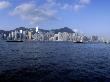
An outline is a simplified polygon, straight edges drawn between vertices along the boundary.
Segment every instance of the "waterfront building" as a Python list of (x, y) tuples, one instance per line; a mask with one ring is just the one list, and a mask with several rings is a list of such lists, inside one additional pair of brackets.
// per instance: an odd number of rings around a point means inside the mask
[(7, 35), (4, 33), (5, 34), (1, 34), (3, 35), (3, 39), (6, 40), (7, 39)]
[(89, 40), (87, 36), (82, 36), (83, 43), (84, 42), (88, 42)]
[(61, 32), (63, 33), (59, 32), (57, 33), (59, 34), (55, 34), (53, 38), (50, 39), (53, 39), (55, 41), (73, 41), (73, 33)]
[(24, 31), (20, 30), (20, 34), (22, 34), (22, 32)]
[(76, 40), (76, 34), (74, 32), (72, 35), (72, 41), (75, 42)]
[(23, 36), (22, 32), (23, 34), (23, 30), (20, 30), (19, 36), (20, 34), (20, 40), (22, 40)]
[(1, 33), (0, 35), (0, 40), (4, 39), (3, 38), (3, 35)]
[(64, 33), (58, 33), (57, 37), (58, 35), (58, 41), (67, 41), (68, 37), (68, 33), (66, 32), (62, 32)]
[(58, 41), (58, 34), (55, 34), (53, 38), (53, 41)]
[(50, 41), (54, 41), (54, 37), (50, 37), (49, 40)]
[(50, 38), (54, 36), (54, 33), (52, 32), (46, 32), (48, 33), (44, 33), (44, 40), (49, 41)]
[(44, 34), (41, 32), (37, 33), (39, 32), (35, 33), (32, 37), (33, 37), (33, 40), (40, 41), (44, 41)]
[(91, 36), (91, 41), (94, 42), (98, 42), (98, 36)]
[(27, 39), (26, 38), (26, 31), (23, 31), (23, 40)]
[(69, 39), (69, 34), (67, 32), (63, 32), (63, 41), (68, 41)]
[(28, 39), (31, 40), (32, 38), (32, 32), (30, 31), (28, 31)]
[(38, 25), (36, 28), (36, 32), (38, 32)]
[(9, 40), (11, 40), (11, 34), (10, 32), (7, 38)]
[(58, 41), (63, 41), (63, 33), (59, 32), (58, 33)]
[(11, 35), (12, 39), (14, 39), (14, 32), (12, 30)]
[(68, 33), (68, 41), (73, 41), (73, 33)]
[(17, 33), (18, 33), (15, 29), (15, 35), (14, 40), (17, 40)]

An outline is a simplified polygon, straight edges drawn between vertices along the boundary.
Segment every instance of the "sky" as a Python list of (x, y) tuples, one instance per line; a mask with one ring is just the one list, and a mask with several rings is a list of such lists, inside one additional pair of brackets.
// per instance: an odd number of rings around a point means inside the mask
[(53, 29), (65, 27), (68, 27), (74, 30), (76, 30), (82, 33), (84, 33), (90, 35), (96, 35), (105, 36), (109, 36), (110, 34), (109, 29), (110, 31), (110, 0), (0, 0), (0, 30), (8, 30), (23, 26), (24, 27), (33, 28), (37, 26), (39, 26), (39, 28), (46, 29)]

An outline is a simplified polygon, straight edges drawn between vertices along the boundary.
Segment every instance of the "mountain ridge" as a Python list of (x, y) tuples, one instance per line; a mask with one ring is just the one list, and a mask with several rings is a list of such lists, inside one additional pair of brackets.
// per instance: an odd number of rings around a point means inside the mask
[[(62, 27), (64, 28), (54, 29), (49, 30), (43, 29), (39, 29), (39, 31), (43, 32), (47, 33), (45, 32), (50, 32), (51, 31), (55, 33), (56, 34), (59, 32), (64, 32), (73, 33), (75, 32), (71, 29), (67, 27)], [(29, 28), (21, 27), (17, 27), (19, 28), (14, 28), (16, 29), (8, 31), (2, 30), (0, 30), (0, 34), (3, 33), (7, 33), (8, 32), (9, 33), (16, 30), (16, 31), (20, 31), (21, 30), (26, 31), (26, 30), (35, 32), (36, 30), (36, 28)]]

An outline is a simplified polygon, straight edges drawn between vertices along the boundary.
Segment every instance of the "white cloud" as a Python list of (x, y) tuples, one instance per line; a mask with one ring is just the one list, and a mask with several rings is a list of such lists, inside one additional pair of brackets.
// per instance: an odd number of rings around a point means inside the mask
[(0, 10), (3, 9), (8, 8), (10, 5), (11, 4), (7, 1), (0, 1)]
[(46, 1), (52, 3), (50, 2), (55, 2), (57, 0), (46, 0)]
[(56, 19), (56, 16), (55, 18), (57, 11), (58, 10), (54, 9), (53, 8), (55, 4), (56, 3), (50, 2), (53, 4), (50, 4), (46, 3), (40, 6), (36, 6), (36, 5), (32, 3), (28, 3), (22, 4), (16, 7), (12, 13), (10, 14), (14, 16), (16, 15), (21, 17), (22, 19), (30, 21), (32, 23), (37, 23), (47, 21), (52, 19)]
[(90, 0), (77, 0), (79, 1), (75, 4), (72, 4), (75, 2), (71, 3), (62, 3), (57, 1), (59, 0), (46, 0), (46, 2), (42, 4), (38, 5), (33, 2), (28, 3), (24, 3), (20, 5), (19, 5), (16, 7), (14, 9), (11, 13), (11, 15), (20, 17), (21, 18), (24, 20), (26, 20), (30, 22), (31, 23), (37, 23), (44, 22), (50, 20), (56, 19), (60, 17), (55, 17), (57, 16), (56, 14), (61, 11), (64, 10), (71, 10), (78, 11), (82, 8), (86, 6), (90, 3)]
[(64, 4), (61, 8), (61, 9), (66, 10), (70, 10), (74, 7), (72, 5), (65, 3), (67, 4)]
[(77, 11), (78, 11), (82, 8), (88, 5), (91, 1), (92, 0), (79, 0), (79, 2), (78, 3), (74, 5), (74, 10)]
[(77, 4), (75, 5), (74, 6), (74, 11), (78, 11), (83, 7), (85, 6)]
[(66, 10), (73, 10), (71, 11), (75, 10), (73, 11), (78, 11), (82, 8), (87, 6), (91, 1), (92, 0), (77, 0), (77, 3), (76, 4), (70, 3), (72, 4), (65, 3), (67, 4), (62, 4), (62, 5), (61, 9)]
[(91, 0), (81, 0), (78, 2), (82, 5), (88, 5), (89, 4)]

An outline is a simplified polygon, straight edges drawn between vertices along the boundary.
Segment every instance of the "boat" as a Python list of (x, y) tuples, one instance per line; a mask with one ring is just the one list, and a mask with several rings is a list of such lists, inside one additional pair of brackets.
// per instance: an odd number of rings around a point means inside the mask
[(75, 41), (77, 42), (73, 42), (76, 43), (84, 43), (80, 41)]
[(74, 43), (85, 43), (81, 40), (79, 41), (74, 41)]
[(106, 44), (110, 44), (110, 42), (103, 42)]
[(8, 40), (5, 42), (23, 42), (23, 40)]

